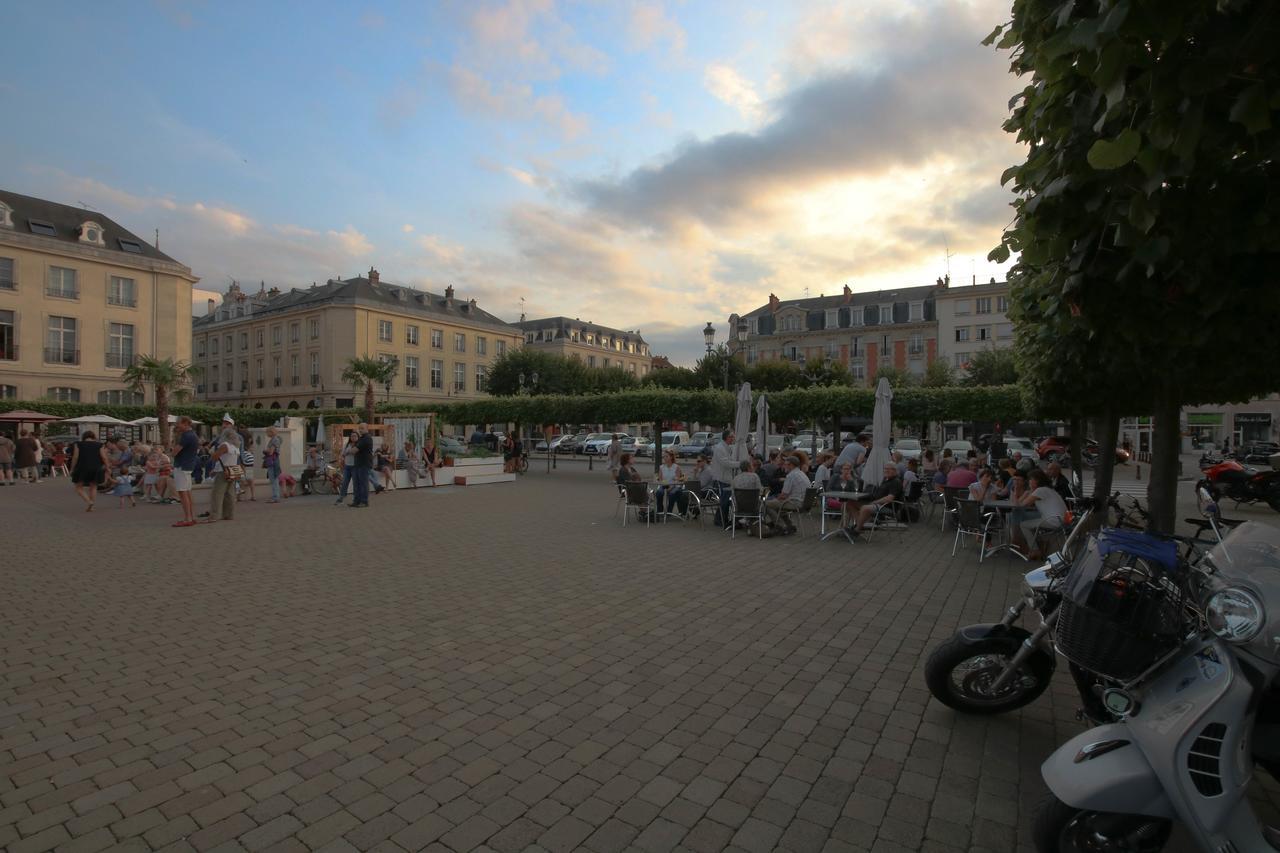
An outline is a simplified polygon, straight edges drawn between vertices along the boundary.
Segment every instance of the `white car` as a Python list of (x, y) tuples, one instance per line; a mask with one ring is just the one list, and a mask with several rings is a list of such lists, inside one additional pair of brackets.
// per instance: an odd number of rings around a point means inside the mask
[[(613, 433), (607, 434), (596, 434), (600, 437), (590, 439), (584, 444), (583, 453), (597, 455), (603, 455), (607, 454), (609, 446), (612, 440)], [(631, 438), (628, 434), (622, 433), (617, 433), (621, 443), (624, 443)]]
[(969, 452), (974, 449), (972, 443), (967, 440), (959, 439), (946, 442), (941, 449), (943, 453), (948, 450), (952, 451), (953, 456), (962, 459), (967, 458)]
[(893, 445), (892, 449), (897, 452), (901, 453), (904, 461), (914, 459), (920, 459), (923, 452), (922, 445), (918, 439), (908, 438), (903, 438), (896, 441)]
[(628, 438), (620, 440), (622, 453), (630, 453), (636, 456), (647, 456), (651, 457), (653, 454), (653, 442), (649, 439), (644, 437)]
[(1022, 457), (1030, 459), (1033, 463), (1038, 464), (1040, 459), (1032, 441), (1028, 438), (1015, 436), (1005, 436), (1004, 439), (1006, 457), (1012, 458), (1015, 451), (1021, 453)]

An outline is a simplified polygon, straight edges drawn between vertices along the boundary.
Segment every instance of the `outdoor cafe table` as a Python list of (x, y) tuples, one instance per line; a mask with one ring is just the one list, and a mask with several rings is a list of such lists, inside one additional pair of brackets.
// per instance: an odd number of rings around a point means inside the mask
[[(872, 496), (872, 492), (850, 492), (828, 491), (820, 494), (820, 499), (831, 498), (840, 500), (842, 504), (850, 501), (859, 502), (864, 501)], [(820, 540), (825, 541), (834, 536), (843, 534), (851, 545), (855, 541), (844, 526), (843, 519), (836, 529), (822, 536)]]
[[(655, 487), (655, 504), (659, 502), (656, 492), (656, 488), (663, 487), (671, 488), (680, 487), (689, 490), (688, 479), (681, 479), (674, 481), (665, 481), (658, 476), (651, 480), (651, 484)], [(659, 505), (656, 508), (658, 515), (662, 516), (664, 520), (669, 517), (675, 517), (682, 521), (686, 520), (684, 516), (677, 512), (673, 513), (668, 511), (663, 511)], [(667, 497), (664, 492), (662, 499)]]
[[(1004, 518), (1001, 525), (1002, 531), (1002, 541), (986, 550), (984, 554), (984, 558), (1003, 551), (1010, 553), (1025, 561), (1029, 558), (1014, 546), (1011, 539), (1012, 525), (1008, 519)], [(981, 506), (995, 510), (1006, 516), (1021, 505), (1009, 499), (988, 501)]]

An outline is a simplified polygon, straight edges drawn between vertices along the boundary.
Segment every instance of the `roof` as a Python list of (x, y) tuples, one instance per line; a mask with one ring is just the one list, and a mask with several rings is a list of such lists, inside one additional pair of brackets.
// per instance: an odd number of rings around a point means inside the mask
[(644, 341), (639, 331), (627, 331), (563, 316), (555, 316), (539, 319), (519, 321), (512, 325), (526, 331), (536, 331), (552, 327), (558, 329), (574, 328), (595, 333), (602, 333), (627, 339), (632, 339), (643, 343)]
[[(142, 257), (174, 263), (179, 263), (102, 213), (78, 206), (68, 205), (23, 195), (0, 189), (0, 200), (12, 209), (13, 232), (34, 235), (63, 242), (113, 251), (128, 256)], [(90, 220), (102, 227), (104, 245), (85, 244), (80, 241), (80, 227)], [(53, 233), (32, 229), (32, 220), (51, 226)], [(126, 250), (121, 243), (137, 247), (137, 251)], [(0, 228), (0, 234), (10, 229)]]
[[(818, 310), (833, 309), (848, 306), (867, 306), (893, 302), (923, 301), (934, 297), (941, 289), (935, 285), (928, 285), (873, 291), (857, 291), (849, 293), (847, 302), (845, 294), (841, 293), (825, 296), (785, 300), (780, 300), (777, 307), (778, 312), (791, 306), (807, 310)], [(770, 304), (767, 303), (741, 316), (745, 318), (773, 313)]]
[(228, 320), (218, 320), (216, 314), (193, 317), (193, 328), (197, 329), (221, 323), (261, 319), (268, 316), (320, 308), (330, 304), (352, 304), (382, 308), (403, 314), (438, 317), (460, 323), (490, 327), (505, 333), (519, 335), (516, 328), (480, 308), (471, 301), (452, 297), (451, 287), (445, 296), (383, 281), (371, 281), (365, 276), (344, 280), (329, 280), (323, 285), (313, 285), (308, 288), (292, 288), (268, 297), (265, 305), (256, 305), (250, 314)]
[(965, 298), (977, 295), (1007, 293), (1010, 289), (1008, 282), (984, 282), (975, 284), (968, 284), (952, 285), (938, 292), (938, 298)]

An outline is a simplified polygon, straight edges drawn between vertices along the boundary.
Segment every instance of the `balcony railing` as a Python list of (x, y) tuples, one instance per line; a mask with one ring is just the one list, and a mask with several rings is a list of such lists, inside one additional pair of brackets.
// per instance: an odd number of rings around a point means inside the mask
[(105, 367), (115, 369), (124, 369), (132, 366), (135, 360), (135, 355), (131, 353), (107, 352), (105, 355)]
[(67, 299), (79, 299), (79, 293), (78, 288), (58, 288), (46, 286), (45, 291), (46, 296)]
[(137, 307), (137, 302), (136, 298), (127, 297), (117, 298), (113, 298), (109, 296), (108, 299), (108, 304), (113, 306), (128, 307)]
[(0, 360), (15, 361), (19, 359), (19, 347), (10, 343), (5, 345), (0, 345)]
[(195, 394), (203, 394), (205, 391), (205, 384), (197, 384), (195, 387)]
[(240, 389), (243, 393), (249, 389), (249, 385), (247, 381), (241, 383)]
[(77, 350), (71, 350), (55, 348), (45, 348), (44, 353), (44, 362), (54, 364), (63, 364), (76, 365), (80, 364), (80, 352)]
[(922, 345), (918, 345), (914, 346), (908, 346), (908, 353), (912, 355), (920, 355), (924, 353), (925, 349)]
[(263, 379), (257, 379), (256, 382), (256, 388), (260, 389), (264, 388), (265, 382)]

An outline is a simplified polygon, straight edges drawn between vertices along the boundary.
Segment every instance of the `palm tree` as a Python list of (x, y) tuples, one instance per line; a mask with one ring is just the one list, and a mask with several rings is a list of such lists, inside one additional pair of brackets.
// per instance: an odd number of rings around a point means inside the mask
[(390, 384), (398, 372), (398, 361), (378, 359), (367, 357), (350, 358), (341, 376), (342, 381), (349, 383), (356, 389), (364, 388), (364, 422), (373, 423), (373, 416), (376, 386)]
[(169, 399), (171, 392), (180, 395), (186, 391), (190, 383), (200, 373), (200, 368), (172, 357), (161, 359), (147, 355), (141, 355), (124, 371), (123, 378), (134, 391), (143, 392), (147, 383), (154, 386), (159, 433), (162, 446), (168, 447), (170, 438), (169, 411)]

